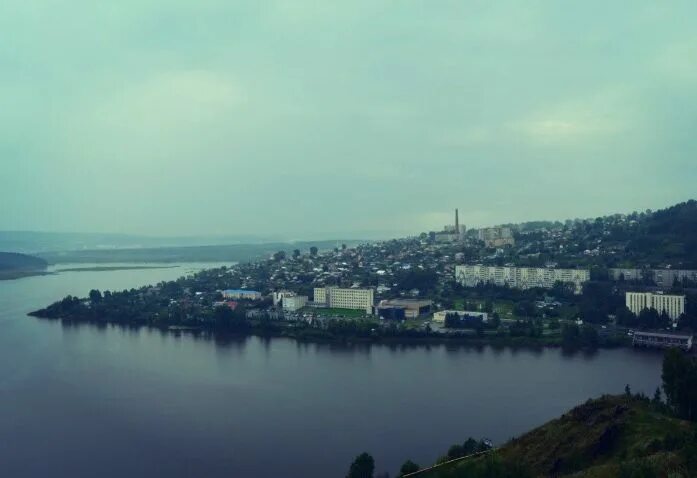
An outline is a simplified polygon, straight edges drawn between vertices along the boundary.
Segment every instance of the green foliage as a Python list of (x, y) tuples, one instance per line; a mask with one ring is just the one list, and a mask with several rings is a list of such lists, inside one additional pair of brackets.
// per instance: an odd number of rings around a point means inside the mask
[(411, 460), (407, 460), (401, 467), (400, 469), (399, 476), (403, 476), (412, 473), (414, 473), (420, 470), (420, 466), (412, 461)]
[(589, 325), (584, 325), (581, 327), (575, 324), (564, 324), (561, 331), (562, 339), (562, 346), (569, 349), (582, 348), (580, 347), (597, 348), (599, 341), (599, 337), (596, 329)]
[(369, 454), (364, 452), (356, 457), (354, 461), (350, 466), (349, 472), (346, 478), (373, 478), (373, 475), (375, 466), (373, 457)]
[(697, 364), (693, 358), (687, 356), (678, 349), (671, 349), (666, 352), (663, 363), (662, 371), (663, 389), (665, 393), (667, 404), (681, 417), (693, 421), (697, 420)]

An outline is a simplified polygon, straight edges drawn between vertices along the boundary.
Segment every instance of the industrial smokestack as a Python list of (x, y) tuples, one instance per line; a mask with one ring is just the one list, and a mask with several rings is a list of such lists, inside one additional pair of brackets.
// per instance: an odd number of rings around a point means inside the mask
[(456, 234), (460, 235), (459, 218), (459, 212), (457, 208), (456, 207), (455, 214), (455, 230)]

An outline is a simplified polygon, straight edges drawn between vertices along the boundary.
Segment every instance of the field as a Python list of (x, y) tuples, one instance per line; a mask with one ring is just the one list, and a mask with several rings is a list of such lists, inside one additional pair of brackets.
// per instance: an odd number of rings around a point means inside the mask
[[(313, 313), (317, 315), (326, 317), (345, 318), (364, 318), (369, 315), (363, 310), (346, 309), (332, 308), (321, 308), (317, 309), (307, 309), (307, 312)], [(306, 312), (304, 309), (303, 312)]]

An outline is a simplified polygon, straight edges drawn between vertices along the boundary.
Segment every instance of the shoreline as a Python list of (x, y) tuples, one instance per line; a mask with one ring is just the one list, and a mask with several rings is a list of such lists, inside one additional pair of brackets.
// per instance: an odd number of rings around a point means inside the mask
[(251, 337), (292, 339), (299, 343), (309, 344), (364, 345), (426, 346), (437, 345), (506, 348), (539, 350), (544, 349), (562, 349), (572, 352), (591, 352), (603, 349), (632, 348), (630, 341), (625, 340), (601, 343), (596, 347), (564, 347), (560, 340), (540, 340), (527, 337), (514, 337), (500, 336), (491, 338), (454, 336), (446, 336), (442, 334), (434, 334), (420, 337), (398, 336), (374, 336), (370, 337), (350, 336), (336, 336), (319, 329), (304, 329), (299, 332), (281, 329), (271, 330), (253, 326), (249, 329), (236, 331), (200, 326), (174, 325), (160, 327), (152, 325), (135, 323), (74, 320), (67, 318), (41, 316), (36, 310), (26, 315), (42, 320), (59, 321), (68, 325), (102, 327), (111, 326), (125, 328), (150, 329), (175, 334), (187, 333), (196, 334), (207, 334), (213, 337), (223, 338), (227, 337), (246, 338)]

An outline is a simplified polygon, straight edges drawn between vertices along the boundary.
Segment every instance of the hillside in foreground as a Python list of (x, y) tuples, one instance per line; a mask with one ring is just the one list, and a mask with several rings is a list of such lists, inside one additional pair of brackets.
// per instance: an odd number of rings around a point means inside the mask
[(635, 397), (621, 396), (605, 396), (581, 405), (552, 421), (512, 441), (486, 455), (440, 466), (431, 471), (414, 474), (420, 478), (550, 477), (597, 478), (633, 477), (642, 478), (659, 477), (684, 478), (697, 476), (697, 442), (694, 424), (671, 417), (665, 412), (664, 405)]

